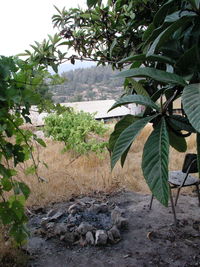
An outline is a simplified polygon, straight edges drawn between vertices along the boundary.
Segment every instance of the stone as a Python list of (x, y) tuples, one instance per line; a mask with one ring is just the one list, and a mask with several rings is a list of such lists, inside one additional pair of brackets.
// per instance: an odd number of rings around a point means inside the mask
[(98, 204), (93, 204), (93, 206), (92, 204), (90, 208), (88, 208), (88, 211), (95, 214), (98, 214), (100, 210), (100, 205)]
[(56, 221), (65, 214), (64, 213), (63, 211), (57, 211), (54, 210), (50, 211), (47, 215), (47, 216), (52, 223), (52, 221)]
[(117, 221), (119, 217), (120, 217), (124, 214), (124, 210), (119, 208), (119, 207), (116, 206), (115, 209), (112, 210), (111, 215), (111, 219), (113, 224), (116, 224)]
[(95, 245), (106, 245), (108, 237), (106, 231), (104, 230), (97, 230), (95, 234)]
[(48, 222), (49, 222), (49, 218), (47, 217), (43, 217), (41, 220), (41, 226), (45, 227)]
[(63, 239), (67, 244), (71, 245), (75, 242), (76, 236), (74, 232), (66, 232)]
[(64, 223), (59, 223), (55, 226), (55, 230), (54, 231), (56, 235), (60, 235), (65, 234), (65, 233), (68, 229), (67, 225)]
[(55, 224), (54, 222), (50, 222), (46, 224), (47, 231), (48, 230), (52, 230), (54, 228)]
[(117, 227), (115, 226), (113, 226), (110, 230), (110, 231), (112, 234), (114, 239), (120, 239), (121, 237), (120, 233)]
[(83, 211), (83, 207), (78, 203), (76, 203), (72, 204), (68, 209), (68, 211), (70, 214), (74, 214), (80, 211)]
[(109, 230), (108, 232), (107, 230), (108, 240), (111, 244), (112, 244), (116, 243), (115, 242), (112, 232)]
[(96, 244), (95, 243), (94, 237), (91, 231), (88, 231), (86, 234), (86, 239), (85, 239), (87, 243), (87, 244), (92, 245)]
[(107, 213), (108, 211), (108, 207), (106, 203), (102, 203), (101, 205), (100, 203), (99, 212), (103, 213)]
[(118, 217), (115, 223), (118, 229), (128, 229), (128, 222), (127, 218), (122, 217)]
[(94, 227), (90, 224), (86, 222), (82, 222), (79, 226), (78, 225), (77, 232), (81, 234), (81, 235), (85, 235), (88, 231), (90, 231), (94, 230)]

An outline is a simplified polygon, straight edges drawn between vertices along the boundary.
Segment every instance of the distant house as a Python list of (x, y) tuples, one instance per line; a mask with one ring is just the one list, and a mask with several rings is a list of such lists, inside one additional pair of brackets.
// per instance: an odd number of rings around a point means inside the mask
[[(71, 107), (78, 111), (82, 111), (91, 113), (95, 114), (94, 116), (96, 120), (102, 120), (106, 121), (111, 119), (120, 118), (128, 114), (132, 114), (134, 115), (141, 112), (140, 110), (140, 106), (138, 106), (134, 104), (129, 105), (129, 107), (122, 106), (112, 110), (109, 113), (108, 111), (115, 102), (115, 100), (98, 100), (96, 101), (89, 101), (66, 103), (61, 103), (61, 105), (67, 107)], [(36, 107), (32, 107), (31, 112), (31, 118), (33, 125), (37, 126), (41, 126), (44, 125), (44, 118), (49, 114), (47, 113), (43, 113), (39, 114)]]
[(112, 106), (115, 102), (115, 100), (99, 100), (95, 101), (89, 101), (77, 102), (67, 103), (63, 103), (60, 105), (71, 107), (78, 111), (82, 111), (91, 113), (95, 113), (94, 117), (98, 120), (107, 120), (121, 117), (125, 115), (130, 114), (130, 112), (128, 108), (124, 106), (119, 107), (108, 112), (108, 111)]

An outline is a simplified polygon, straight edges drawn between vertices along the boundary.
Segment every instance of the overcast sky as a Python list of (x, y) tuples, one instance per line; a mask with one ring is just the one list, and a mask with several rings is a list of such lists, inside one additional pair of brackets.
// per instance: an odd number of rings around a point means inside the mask
[(6, 56), (13, 55), (24, 52), (25, 49), (30, 49), (29, 45), (34, 43), (35, 40), (39, 42), (46, 38), (48, 34), (53, 34), (53, 28), (51, 20), (52, 15), (58, 13), (52, 5), (56, 5), (59, 9), (65, 6), (68, 8), (75, 7), (79, 6), (84, 7), (86, 3), (86, 0), (1, 0), (0, 7), (0, 55), (4, 55)]

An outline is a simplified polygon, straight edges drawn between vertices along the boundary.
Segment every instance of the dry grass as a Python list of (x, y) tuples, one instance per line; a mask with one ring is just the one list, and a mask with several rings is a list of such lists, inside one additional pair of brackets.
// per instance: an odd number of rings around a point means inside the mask
[[(49, 182), (39, 183), (35, 176), (25, 176), (21, 171), (20, 178), (28, 184), (32, 192), (27, 204), (28, 206), (45, 205), (51, 202), (55, 202), (65, 200), (69, 198), (73, 195), (88, 194), (101, 191), (108, 192), (123, 188), (143, 193), (149, 193), (149, 190), (143, 177), (141, 169), (141, 162), (143, 146), (145, 140), (151, 131), (151, 126), (147, 126), (138, 137), (132, 146), (126, 162), (124, 168), (122, 169), (119, 162), (112, 173), (110, 169), (110, 160), (108, 151), (104, 154), (103, 158), (99, 158), (94, 154), (90, 154), (86, 156), (81, 156), (74, 160), (75, 156), (71, 153), (61, 153), (63, 146), (61, 143), (50, 140), (46, 140), (47, 146), (46, 148), (39, 148), (39, 154), (40, 160), (46, 162), (48, 166), (48, 170), (44, 165), (40, 165), (39, 170), (39, 175), (44, 178)], [(171, 149), (170, 158), (170, 170), (181, 168), (184, 156), (173, 149)], [(193, 135), (188, 138), (188, 146), (190, 152), (195, 152), (195, 139)]]

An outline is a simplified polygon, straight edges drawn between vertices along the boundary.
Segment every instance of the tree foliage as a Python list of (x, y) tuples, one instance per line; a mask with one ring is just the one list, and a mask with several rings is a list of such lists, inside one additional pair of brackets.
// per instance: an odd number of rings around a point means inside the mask
[[(139, 121), (155, 116), (150, 121), (153, 125), (153, 131), (149, 137), (144, 147), (142, 165), (144, 176), (152, 192), (162, 204), (167, 205), (169, 196), (168, 179), (168, 169), (169, 147), (170, 145), (180, 152), (186, 152), (186, 146), (185, 137), (193, 132), (198, 135), (200, 130), (199, 123), (200, 107), (199, 102), (200, 74), (199, 70), (200, 58), (199, 41), (200, 43), (200, 16), (199, 1), (165, 1), (155, 15), (153, 20), (143, 34), (142, 53), (129, 59), (125, 59), (141, 65), (140, 69), (132, 65), (129, 70), (123, 72), (118, 76), (130, 79), (137, 77), (142, 77), (137, 83), (142, 85), (148, 95), (139, 102), (147, 107)], [(118, 159), (122, 158), (127, 148), (125, 141), (129, 136), (125, 128), (117, 139), (115, 145), (112, 150), (112, 161)], [(182, 115), (173, 115), (173, 104), (176, 99), (180, 99), (182, 104)], [(126, 103), (121, 98), (113, 107)], [(129, 125), (129, 128), (138, 123), (138, 120)], [(132, 102), (136, 103), (137, 99), (132, 96)], [(157, 106), (149, 105), (152, 100)], [(119, 139), (121, 141), (122, 145), (119, 145)], [(148, 97), (149, 101), (145, 101)]]
[(38, 105), (40, 110), (44, 109), (43, 105), (47, 101), (42, 99), (41, 95), (38, 89), (42, 86), (44, 86), (47, 73), (44, 67), (38, 65), (31, 62), (23, 61), (17, 58), (0, 56), (0, 195), (1, 199), (0, 206), (0, 219), (4, 225), (10, 224), (10, 233), (19, 244), (27, 237), (28, 232), (25, 227), (27, 220), (24, 208), (25, 201), (31, 192), (27, 185), (20, 181), (17, 176), (16, 167), (20, 164), (32, 157), (34, 169), (37, 175), (36, 164), (33, 157), (33, 141), (35, 141), (41, 145), (45, 146), (45, 143), (30, 131), (22, 129), (21, 126), (26, 122), (31, 123), (29, 116), (31, 105), (36, 104)]

